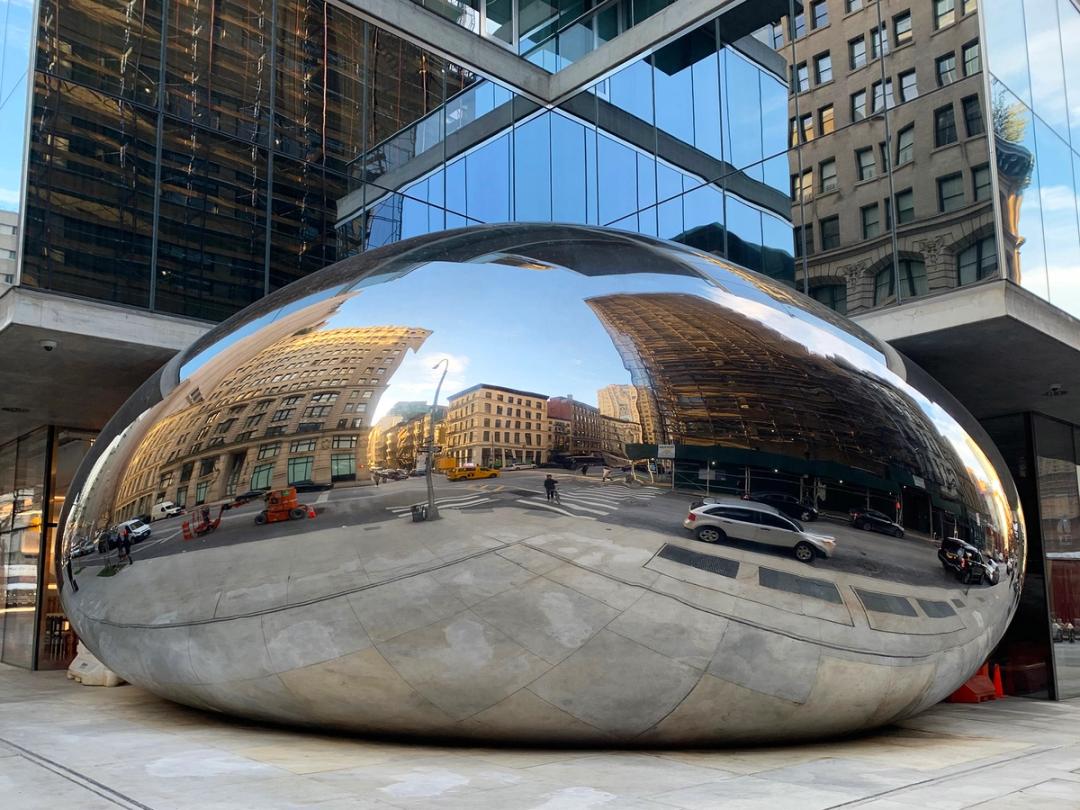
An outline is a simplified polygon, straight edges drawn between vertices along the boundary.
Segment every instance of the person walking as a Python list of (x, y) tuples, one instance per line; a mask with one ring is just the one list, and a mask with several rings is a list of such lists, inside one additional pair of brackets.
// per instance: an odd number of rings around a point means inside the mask
[(546, 493), (547, 502), (558, 501), (557, 490), (557, 480), (553, 478), (551, 474), (548, 474), (543, 483)]
[(613, 480), (612, 475), (612, 469), (605, 465), (602, 469), (602, 482)]
[(581, 468), (581, 473), (583, 476), (587, 476), (588, 472), (588, 466), (587, 464), (583, 464)]
[(118, 533), (118, 543), (120, 551), (119, 556), (120, 561), (126, 561), (129, 565), (132, 563), (131, 552), (131, 543), (130, 528), (123, 525)]

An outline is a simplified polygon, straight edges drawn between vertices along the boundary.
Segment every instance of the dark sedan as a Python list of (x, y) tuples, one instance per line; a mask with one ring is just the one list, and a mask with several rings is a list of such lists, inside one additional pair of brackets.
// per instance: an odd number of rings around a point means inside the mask
[(904, 537), (904, 529), (897, 523), (881, 512), (871, 509), (851, 510), (850, 514), (851, 524), (860, 529), (868, 531), (877, 531), (899, 537)]
[(801, 501), (793, 495), (781, 493), (755, 493), (750, 496), (750, 500), (772, 506), (778, 511), (788, 517), (805, 522), (817, 520), (820, 512), (812, 505)]

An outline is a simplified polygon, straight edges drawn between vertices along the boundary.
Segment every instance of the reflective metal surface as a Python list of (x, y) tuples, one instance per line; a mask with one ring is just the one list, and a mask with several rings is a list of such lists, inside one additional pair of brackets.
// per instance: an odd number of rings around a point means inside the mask
[[(250, 717), (371, 732), (655, 743), (799, 738), (854, 731), (910, 715), (945, 697), (980, 665), (1003, 632), (1016, 606), (1024, 567), (1023, 522), (1012, 482), (985, 435), (940, 387), (896, 353), (838, 315), (780, 285), (693, 249), (627, 233), (557, 225), (501, 225), (424, 236), (345, 260), (247, 308), (164, 368), (108, 425), (70, 489), (58, 553), (63, 604), (85, 644), (123, 677), (175, 701)], [(142, 515), (152, 517), (150, 535), (130, 548), (110, 550), (115, 526)], [(298, 488), (264, 499), (251, 490)], [(168, 501), (187, 510), (170, 518)]]

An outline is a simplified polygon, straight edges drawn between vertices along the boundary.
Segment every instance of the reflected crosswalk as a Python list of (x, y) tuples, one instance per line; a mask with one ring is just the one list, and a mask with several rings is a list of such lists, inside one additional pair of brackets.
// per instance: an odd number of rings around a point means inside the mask
[(645, 505), (659, 493), (655, 491), (634, 491), (624, 485), (612, 485), (601, 490), (582, 487), (574, 487), (559, 491), (559, 498), (557, 502), (548, 501), (546, 495), (540, 494), (518, 499), (518, 503), (524, 506), (586, 520), (595, 520), (609, 515), (623, 508)]
[[(435, 502), (439, 509), (462, 509), (487, 504), (495, 499), (476, 492), (465, 495), (453, 497), (436, 498)], [(410, 517), (413, 506), (424, 506), (428, 502), (424, 501), (420, 503), (386, 508), (397, 517)]]

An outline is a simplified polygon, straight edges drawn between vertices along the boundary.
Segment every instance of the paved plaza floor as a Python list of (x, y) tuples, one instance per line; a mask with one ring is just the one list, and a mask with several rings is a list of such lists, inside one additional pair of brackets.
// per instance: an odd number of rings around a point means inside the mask
[(31, 673), (0, 665), (0, 807), (28, 809), (164, 808), (476, 808), (557, 810), (711, 808), (850, 808), (949, 810), (963, 808), (1080, 809), (1080, 701), (1057, 703), (1012, 699), (974, 706), (942, 704), (923, 715), (865, 737), (802, 746), (716, 750), (661, 750), (519, 749), (365, 740), (253, 725), (176, 706), (131, 685), (112, 689), (76, 686), (60, 673)]

